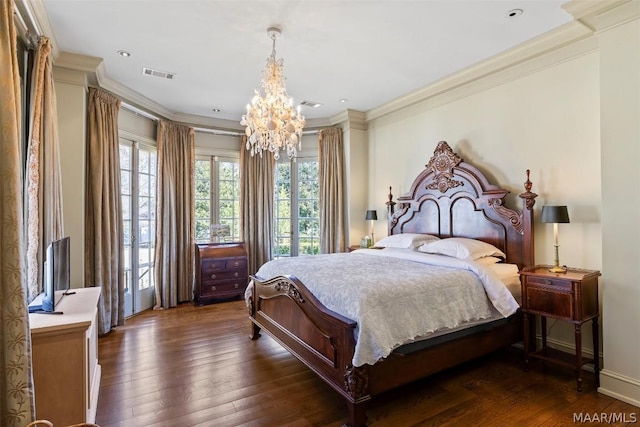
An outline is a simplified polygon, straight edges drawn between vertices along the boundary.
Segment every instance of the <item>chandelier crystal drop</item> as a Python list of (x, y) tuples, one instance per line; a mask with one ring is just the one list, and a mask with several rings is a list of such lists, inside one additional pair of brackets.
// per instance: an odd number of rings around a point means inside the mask
[(295, 160), (297, 153), (301, 148), (302, 133), (305, 123), (305, 118), (300, 112), (300, 105), (297, 110), (293, 108), (293, 98), (287, 95), (283, 70), (283, 59), (276, 59), (276, 53), (275, 46), (277, 37), (280, 33), (280, 29), (271, 26), (267, 31), (272, 40), (272, 52), (261, 74), (261, 89), (256, 89), (251, 103), (247, 105), (247, 112), (242, 117), (240, 124), (246, 126), (245, 131), (247, 138), (246, 149), (250, 151), (252, 157), (256, 154), (262, 155), (263, 151), (270, 151), (277, 161), (280, 155), (280, 150), (286, 150), (288, 158)]

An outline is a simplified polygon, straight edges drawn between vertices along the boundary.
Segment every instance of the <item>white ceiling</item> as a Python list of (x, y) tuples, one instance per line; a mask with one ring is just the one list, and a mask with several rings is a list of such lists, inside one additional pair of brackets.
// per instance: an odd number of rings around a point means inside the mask
[[(332, 1), (320, 0), (285, 1), (211, 0), (43, 0), (57, 50), (103, 58), (105, 76), (171, 112), (238, 121), (260, 80), (260, 73), (271, 51), (271, 41), (266, 32), (269, 26), (278, 25), (283, 31), (276, 44), (277, 56), (283, 58), (288, 93), (297, 103), (306, 100), (322, 103), (320, 108), (303, 107), (303, 114), (309, 119), (330, 117), (346, 109), (366, 112), (571, 21), (571, 16), (560, 7), (566, 0), (498, 1), (478, 0), (405, 1), (397, 0)], [(175, 73), (173, 81), (142, 75), (142, 67)], [(525, 12), (515, 19), (506, 18), (507, 13), (516, 7)], [(129, 51), (133, 56), (124, 58), (118, 54), (119, 49)]]

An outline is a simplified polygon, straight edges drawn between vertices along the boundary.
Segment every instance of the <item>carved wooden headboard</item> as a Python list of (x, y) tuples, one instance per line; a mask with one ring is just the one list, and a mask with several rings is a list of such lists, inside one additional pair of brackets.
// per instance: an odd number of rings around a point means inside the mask
[(397, 204), (393, 202), (391, 194), (387, 203), (389, 214), (389, 234), (410, 233), (427, 233), (442, 237), (466, 237), (481, 240), (492, 244), (504, 251), (507, 256), (506, 262), (516, 264), (521, 268), (525, 266), (534, 264), (533, 209), (537, 195), (531, 191), (532, 184), (529, 179), (529, 169), (526, 173), (525, 192), (519, 195), (523, 203), (522, 211), (504, 207), (504, 198), (510, 192), (498, 186), (490, 183), (482, 172), (474, 166), (463, 161), (449, 146), (445, 141), (440, 141), (425, 169), (416, 177), (408, 193), (398, 198)]

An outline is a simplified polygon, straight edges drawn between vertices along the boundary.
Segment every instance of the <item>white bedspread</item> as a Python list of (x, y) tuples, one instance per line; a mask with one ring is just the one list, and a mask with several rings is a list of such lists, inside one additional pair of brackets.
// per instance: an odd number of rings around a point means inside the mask
[[(387, 248), (383, 250), (359, 250), (349, 253), (277, 259), (264, 264), (257, 273), (258, 277), (265, 279), (281, 275), (295, 275), (328, 308), (357, 322), (355, 354), (352, 361), (354, 366), (372, 364), (390, 354), (395, 348), (416, 338), (443, 328), (454, 328), (464, 322), (489, 318), (493, 313), (491, 305), (506, 318), (518, 309), (518, 304), (497, 275), (486, 266), (453, 258), (407, 250)], [(251, 283), (245, 294), (246, 299), (250, 296), (253, 287)]]

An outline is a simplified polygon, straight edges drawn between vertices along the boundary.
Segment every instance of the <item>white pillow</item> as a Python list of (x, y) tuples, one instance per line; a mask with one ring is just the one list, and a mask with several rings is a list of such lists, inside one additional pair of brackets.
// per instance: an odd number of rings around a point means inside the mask
[(409, 233), (405, 233), (401, 234), (397, 234), (388, 236), (376, 242), (374, 246), (378, 247), (397, 248), (405, 248), (414, 249), (428, 242), (439, 240), (437, 236), (427, 234)]
[(453, 237), (425, 243), (417, 249), (422, 252), (445, 255), (462, 259), (467, 259), (476, 260), (483, 257), (499, 257), (506, 258), (506, 255), (500, 250), (491, 244), (478, 240), (466, 238), (459, 238)]

